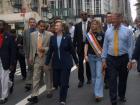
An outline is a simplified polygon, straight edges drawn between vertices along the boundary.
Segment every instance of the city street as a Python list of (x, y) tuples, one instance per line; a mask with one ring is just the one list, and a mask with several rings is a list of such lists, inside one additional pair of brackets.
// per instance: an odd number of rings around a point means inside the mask
[[(72, 71), (71, 76), (69, 92), (67, 101), (67, 105), (96, 105), (94, 104), (101, 105), (110, 105), (109, 98), (108, 90), (104, 90), (104, 97), (102, 102), (98, 103), (96, 103), (92, 94), (92, 90), (91, 85), (89, 85), (85, 84), (83, 88), (78, 89), (77, 86), (78, 81), (77, 78), (77, 70), (73, 70), (75, 71)], [(117, 105), (139, 105), (140, 101), (139, 97), (140, 95), (139, 88), (140, 90), (140, 82), (139, 84), (140, 79), (140, 75), (135, 71), (131, 71), (129, 74), (128, 84), (127, 93), (126, 98), (127, 96), (127, 102), (125, 103), (120, 103)], [(5, 105), (28, 105), (26, 99), (30, 96), (30, 92), (25, 92), (24, 87), (24, 82), (21, 78), (19, 68), (16, 73), (15, 87), (14, 90), (13, 94), (9, 96), (9, 100), (8, 101)], [(42, 87), (40, 90), (39, 103), (35, 105), (58, 105), (58, 90), (56, 91), (54, 91), (54, 95), (53, 98), (49, 99), (47, 99), (45, 92), (45, 87)]]

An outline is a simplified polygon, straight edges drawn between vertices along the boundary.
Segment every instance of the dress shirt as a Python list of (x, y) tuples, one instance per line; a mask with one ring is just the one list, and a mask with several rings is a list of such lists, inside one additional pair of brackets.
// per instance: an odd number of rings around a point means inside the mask
[(62, 37), (60, 34), (58, 37), (57, 35), (57, 42), (58, 50), (59, 60), (60, 58), (60, 48)]
[[(42, 41), (43, 41), (43, 37), (45, 33), (42, 33), (38, 32), (37, 36), (38, 34), (37, 41), (39, 39), (39, 35), (43, 36), (42, 37)], [(36, 52), (38, 53), (39, 52), (37, 47)], [(42, 46), (43, 46), (43, 45), (42, 44)]]
[(82, 25), (83, 37), (83, 42), (87, 41), (86, 40), (86, 35), (87, 31), (86, 33), (87, 29), (88, 21), (84, 22), (85, 21), (82, 21)]
[(75, 27), (75, 26), (71, 26), (69, 29), (70, 35), (73, 40), (74, 35)]
[(31, 33), (37, 30), (35, 29), (37, 28), (30, 28), (29, 31)]
[[(119, 56), (123, 55), (124, 54), (128, 54), (129, 56), (130, 61), (132, 57), (133, 47), (133, 40), (134, 42), (133, 37), (133, 33), (131, 33), (129, 29), (126, 27), (122, 25), (121, 24), (118, 30), (119, 44)], [(102, 58), (105, 59), (107, 58), (107, 54), (112, 55), (110, 56), (115, 56), (114, 53), (114, 32), (115, 30), (113, 26), (107, 30), (105, 34), (104, 44), (103, 45), (103, 49)]]
[(107, 24), (107, 28), (111, 28), (112, 26), (112, 24)]

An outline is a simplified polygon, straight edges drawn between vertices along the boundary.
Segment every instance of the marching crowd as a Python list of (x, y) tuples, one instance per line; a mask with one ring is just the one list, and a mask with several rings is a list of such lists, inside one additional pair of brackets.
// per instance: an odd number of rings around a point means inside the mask
[[(59, 90), (59, 105), (66, 105), (66, 101), (69, 87), (69, 81), (71, 69), (75, 63), (77, 67), (78, 71), (78, 88), (82, 88), (85, 82), (84, 71), (84, 65), (86, 65), (86, 70), (87, 84), (92, 84), (93, 94), (96, 102), (100, 102), (104, 96), (103, 92), (104, 88), (109, 90), (111, 105), (117, 105), (118, 101), (125, 102), (127, 101), (125, 96), (127, 85), (127, 79), (129, 71), (136, 67), (139, 60), (140, 54), (140, 36), (138, 36), (140, 33), (140, 17), (136, 18), (135, 22), (137, 26), (136, 28), (130, 28), (128, 23), (120, 13), (106, 13), (106, 22), (102, 23), (98, 20), (96, 18), (92, 19), (93, 18), (88, 19), (88, 14), (85, 12), (81, 12), (81, 22), (74, 25), (71, 21), (69, 24), (67, 24), (57, 16), (51, 24), (46, 24), (46, 22), (40, 19), (37, 23), (35, 18), (29, 18), (29, 28), (24, 30), (23, 35), (16, 35), (16, 30), (9, 30), (8, 25), (4, 20), (0, 20), (0, 69), (1, 97), (0, 104), (7, 103), (9, 94), (12, 94), (15, 85), (14, 82), (14, 77), (16, 70), (17, 62), (19, 62), (21, 70), (22, 78), (26, 83), (24, 87), (26, 91), (31, 91), (31, 97), (27, 99), (28, 102), (33, 104), (38, 103), (39, 88), (44, 84), (46, 84), (47, 98), (53, 98), (53, 90)], [(135, 34), (137, 34), (138, 38), (135, 38)], [(26, 64), (28, 68), (26, 69)], [(11, 85), (9, 89), (9, 84)]]

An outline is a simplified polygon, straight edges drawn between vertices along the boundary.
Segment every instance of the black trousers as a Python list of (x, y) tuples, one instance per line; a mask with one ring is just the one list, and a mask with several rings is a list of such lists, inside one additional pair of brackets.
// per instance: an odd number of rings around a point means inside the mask
[(105, 74), (104, 82), (106, 85), (109, 81), (109, 71), (106, 67)]
[[(18, 53), (17, 56), (17, 60), (18, 62), (19, 61), (21, 72), (23, 78), (26, 78), (26, 67), (25, 56), (23, 56), (23, 55)], [(14, 65), (14, 69), (15, 70), (11, 71), (10, 76), (10, 80), (13, 81), (14, 81), (14, 77), (16, 70), (17, 63), (16, 61), (15, 67)]]
[(127, 82), (128, 72), (127, 65), (129, 60), (128, 55), (129, 54), (126, 54), (118, 57), (116, 57), (108, 55), (107, 60), (107, 65), (109, 73), (109, 84), (110, 94), (110, 98), (112, 103), (117, 101), (117, 93), (120, 98), (124, 98), (125, 97), (126, 89)]
[[(78, 53), (79, 64), (78, 73), (78, 78), (80, 82), (84, 82), (84, 66), (83, 62), (84, 58), (84, 46), (83, 49), (80, 53)], [(90, 81), (91, 79), (91, 73), (89, 63), (90, 62), (86, 62), (86, 72), (87, 80)]]
[(60, 101), (66, 102), (67, 92), (68, 94), (69, 83), (70, 73), (71, 69), (58, 69), (54, 68), (53, 71), (54, 80), (54, 84), (55, 84), (60, 87), (60, 100), (59, 98), (60, 102), (62, 102)]

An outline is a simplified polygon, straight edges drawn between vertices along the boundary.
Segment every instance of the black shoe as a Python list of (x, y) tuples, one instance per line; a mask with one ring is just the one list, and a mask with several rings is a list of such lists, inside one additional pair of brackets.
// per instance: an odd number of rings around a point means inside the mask
[(53, 91), (58, 90), (58, 85), (56, 88), (56, 86), (52, 88)]
[(25, 81), (26, 79), (26, 77), (24, 77), (21, 79)]
[(79, 82), (78, 87), (79, 88), (83, 87), (83, 82)]
[(102, 100), (101, 96), (100, 98), (98, 97), (99, 98), (95, 98), (96, 103), (97, 102), (101, 102)]
[(88, 79), (87, 84), (91, 84), (91, 80), (89, 80)]
[(127, 98), (120, 98), (119, 101), (124, 102), (128, 101), (125, 99)]
[(12, 94), (13, 92), (13, 90), (14, 86), (12, 85), (9, 90), (9, 93)]
[(33, 97), (26, 99), (33, 104), (36, 103), (38, 103), (38, 97), (37, 96), (33, 96)]
[(0, 104), (5, 104), (8, 100), (8, 98), (4, 98), (6, 99), (0, 100)]
[(30, 91), (32, 87), (32, 84), (26, 84), (25, 87), (26, 91)]
[(112, 105), (117, 105), (117, 102), (113, 102)]
[(52, 98), (53, 96), (53, 94), (51, 93), (47, 93), (47, 98)]

